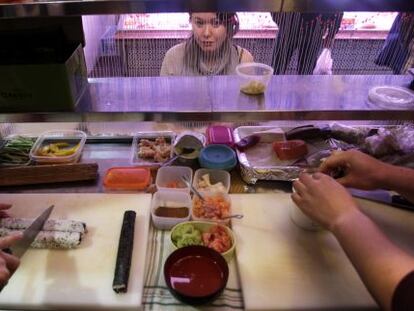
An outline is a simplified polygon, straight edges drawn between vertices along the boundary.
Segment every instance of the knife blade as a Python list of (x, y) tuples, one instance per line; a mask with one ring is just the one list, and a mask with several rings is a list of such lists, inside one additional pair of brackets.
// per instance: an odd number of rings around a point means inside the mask
[(352, 195), (352, 196), (372, 201), (381, 203), (395, 207), (412, 211), (414, 211), (414, 204), (406, 199), (400, 195), (393, 194), (388, 191), (384, 190), (378, 190), (368, 191), (350, 188), (348, 189)]
[(36, 237), (43, 227), (44, 224), (49, 217), (55, 205), (51, 205), (51, 206), (44, 210), (31, 224), (23, 233), (23, 238), (15, 243), (11, 248), (11, 251), (14, 256), (21, 258), (30, 246)]

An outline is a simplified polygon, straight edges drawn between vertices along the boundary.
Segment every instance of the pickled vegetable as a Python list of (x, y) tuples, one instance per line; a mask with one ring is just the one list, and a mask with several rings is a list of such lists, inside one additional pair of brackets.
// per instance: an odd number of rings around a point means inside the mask
[(256, 95), (264, 93), (266, 86), (263, 82), (254, 80), (250, 81), (246, 84), (242, 85), (240, 89), (243, 93), (251, 95)]
[(76, 153), (80, 145), (78, 144), (72, 147), (70, 147), (69, 143), (65, 142), (60, 142), (56, 143), (52, 143), (47, 145), (42, 146), (37, 152), (37, 155), (40, 156), (57, 157), (64, 156), (68, 156), (72, 155)]

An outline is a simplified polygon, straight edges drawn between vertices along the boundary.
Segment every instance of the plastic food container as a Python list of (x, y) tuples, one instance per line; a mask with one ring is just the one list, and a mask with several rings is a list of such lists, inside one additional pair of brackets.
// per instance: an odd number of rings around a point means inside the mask
[[(173, 239), (174, 233), (181, 228), (186, 225), (192, 225), (193, 227), (201, 232), (201, 234), (208, 232), (211, 227), (218, 226), (225, 230), (231, 241), (231, 248), (226, 251), (220, 254), (225, 258), (227, 262), (230, 262), (234, 255), (235, 250), (236, 246), (236, 240), (233, 231), (229, 227), (218, 224), (213, 222), (205, 221), (189, 221), (178, 224), (171, 229), (170, 240), (171, 243), (175, 249), (180, 248), (176, 244)], [(208, 246), (203, 243), (203, 246)]]
[(245, 63), (239, 64), (236, 68), (236, 72), (239, 78), (240, 86), (240, 91), (246, 94), (251, 95), (258, 95), (264, 93), (266, 89), (271, 77), (273, 74), (273, 68), (265, 64), (251, 62), (253, 63)]
[(180, 191), (189, 193), (190, 189), (181, 179), (182, 176), (185, 176), (187, 180), (192, 181), (192, 176), (193, 172), (191, 168), (187, 167), (179, 166), (165, 166), (167, 167), (162, 167), (158, 170), (156, 178), (156, 186), (159, 191), (166, 190), (176, 191)]
[(414, 105), (414, 92), (407, 88), (396, 86), (378, 86), (370, 89), (368, 95), (369, 101), (379, 107), (387, 109), (403, 109), (412, 108)]
[(225, 145), (213, 144), (215, 145), (210, 145), (202, 149), (199, 158), (199, 162), (200, 166), (204, 168), (228, 170), (229, 171), (235, 167), (237, 163), (236, 153), (233, 149)]
[[(185, 192), (173, 191), (163, 190), (165, 191), (157, 191), (154, 195), (152, 199), (151, 206), (151, 215), (154, 226), (159, 229), (166, 230), (170, 229), (178, 223), (190, 220), (191, 214), (191, 208), (192, 204), (190, 194)], [(164, 207), (174, 209), (180, 208), (184, 208), (188, 209), (187, 217), (164, 217), (156, 215), (156, 209), (160, 207)]]
[(78, 161), (81, 156), (86, 140), (87, 136), (83, 131), (73, 130), (69, 130), (65, 131), (49, 131), (40, 135), (33, 146), (30, 152), (30, 158), (38, 163), (47, 164), (70, 163), (74, 163)]
[(192, 220), (203, 221), (212, 221), (217, 222), (223, 224), (230, 224), (230, 218), (222, 219), (224, 217), (231, 215), (231, 201), (230, 197), (227, 193), (213, 192), (201, 192), (201, 193), (205, 199), (204, 203), (197, 195), (193, 196), (192, 215)]
[[(193, 185), (197, 190), (214, 192), (219, 191), (221, 187), (214, 186), (220, 183), (223, 185), (223, 189), (225, 193), (228, 193), (230, 188), (231, 182), (231, 177), (229, 173), (224, 170), (208, 169), (199, 169), (194, 173)], [(211, 187), (205, 187), (208, 182), (213, 186)], [(206, 182), (207, 177), (202, 177), (207, 175), (209, 180)]]
[[(158, 132), (140, 132), (135, 135), (133, 140), (132, 147), (131, 162), (133, 165), (144, 166), (160, 166), (164, 162), (170, 159), (173, 155), (173, 147), (175, 136), (174, 132), (168, 131), (162, 131)], [(152, 153), (153, 149), (149, 146), (150, 150), (144, 150), (139, 144), (143, 139), (155, 144), (157, 138), (164, 138), (166, 143), (169, 145), (169, 150), (165, 156), (161, 156), (160, 154), (156, 155)], [(145, 151), (149, 151), (150, 155), (149, 153)]]
[(104, 178), (103, 184), (106, 189), (111, 190), (145, 190), (151, 183), (151, 172), (149, 168), (135, 167), (113, 167), (108, 170)]
[(209, 126), (207, 129), (206, 133), (208, 142), (208, 144), (223, 144), (233, 148), (234, 145), (234, 140), (232, 130), (230, 127), (222, 126)]

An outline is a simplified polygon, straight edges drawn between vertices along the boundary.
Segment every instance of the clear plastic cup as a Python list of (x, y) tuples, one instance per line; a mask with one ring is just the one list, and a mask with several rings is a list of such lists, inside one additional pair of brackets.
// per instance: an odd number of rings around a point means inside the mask
[[(194, 175), (193, 185), (197, 190), (208, 191), (213, 191), (220, 190), (221, 187), (214, 186), (219, 183), (221, 183), (223, 187), (223, 192), (228, 193), (230, 188), (231, 182), (231, 178), (230, 173), (224, 170), (210, 169), (206, 169), (202, 168), (197, 170)], [(202, 177), (208, 175), (209, 182), (213, 185), (212, 187), (203, 187), (206, 185)], [(202, 182), (200, 187), (200, 181)]]
[(183, 176), (192, 183), (192, 178), (193, 172), (191, 168), (182, 166), (165, 166), (167, 167), (162, 167), (158, 170), (156, 178), (156, 186), (159, 191), (164, 190), (179, 191), (183, 192), (190, 193), (190, 189), (181, 179), (182, 175)]
[(246, 94), (251, 95), (256, 95), (263, 94), (266, 90), (268, 84), (273, 74), (273, 68), (265, 64), (251, 62), (253, 63), (245, 63), (239, 64), (236, 68), (236, 72), (239, 78), (240, 87), (240, 91)]
[[(151, 206), (151, 215), (154, 226), (159, 229), (166, 230), (170, 229), (177, 224), (185, 221), (189, 221), (191, 216), (191, 209), (192, 203), (190, 194), (185, 192), (162, 190), (164, 191), (157, 191), (154, 195), (152, 199)], [(154, 213), (158, 207), (177, 208), (188, 208), (188, 213), (187, 217), (164, 217), (158, 216)]]

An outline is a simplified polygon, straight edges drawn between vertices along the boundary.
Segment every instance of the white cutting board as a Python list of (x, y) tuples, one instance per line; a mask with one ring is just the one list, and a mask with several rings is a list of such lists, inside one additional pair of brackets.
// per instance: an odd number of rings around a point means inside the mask
[[(378, 308), (360, 280), (356, 272), (333, 235), (326, 231), (315, 232), (303, 230), (291, 222), (289, 215), (289, 208), (292, 203), (289, 194), (244, 194), (239, 195), (231, 195), (233, 212), (245, 214), (242, 220), (231, 220), (237, 241), (237, 258), (245, 305), (247, 310), (315, 310), (374, 309)], [(403, 247), (412, 247), (407, 251), (413, 251), (414, 225), (414, 213), (396, 209), (365, 201), (363, 209), (375, 219), (394, 241)]]
[[(0, 202), (13, 204), (9, 214), (16, 217), (36, 217), (43, 210), (52, 204), (56, 205), (50, 218), (58, 218), (78, 220), (86, 222), (88, 230), (79, 248), (72, 250), (47, 250), (29, 249), (21, 259), (21, 265), (0, 294), (0, 308), (37, 309), (67, 309), (71, 310), (90, 309), (125, 310), (136, 310), (141, 308), (146, 253), (149, 223), (151, 194), (52, 194), (0, 194)], [(116, 294), (112, 289), (117, 250), (124, 211), (133, 209), (137, 214), (135, 226), (134, 247), (127, 294)]]

